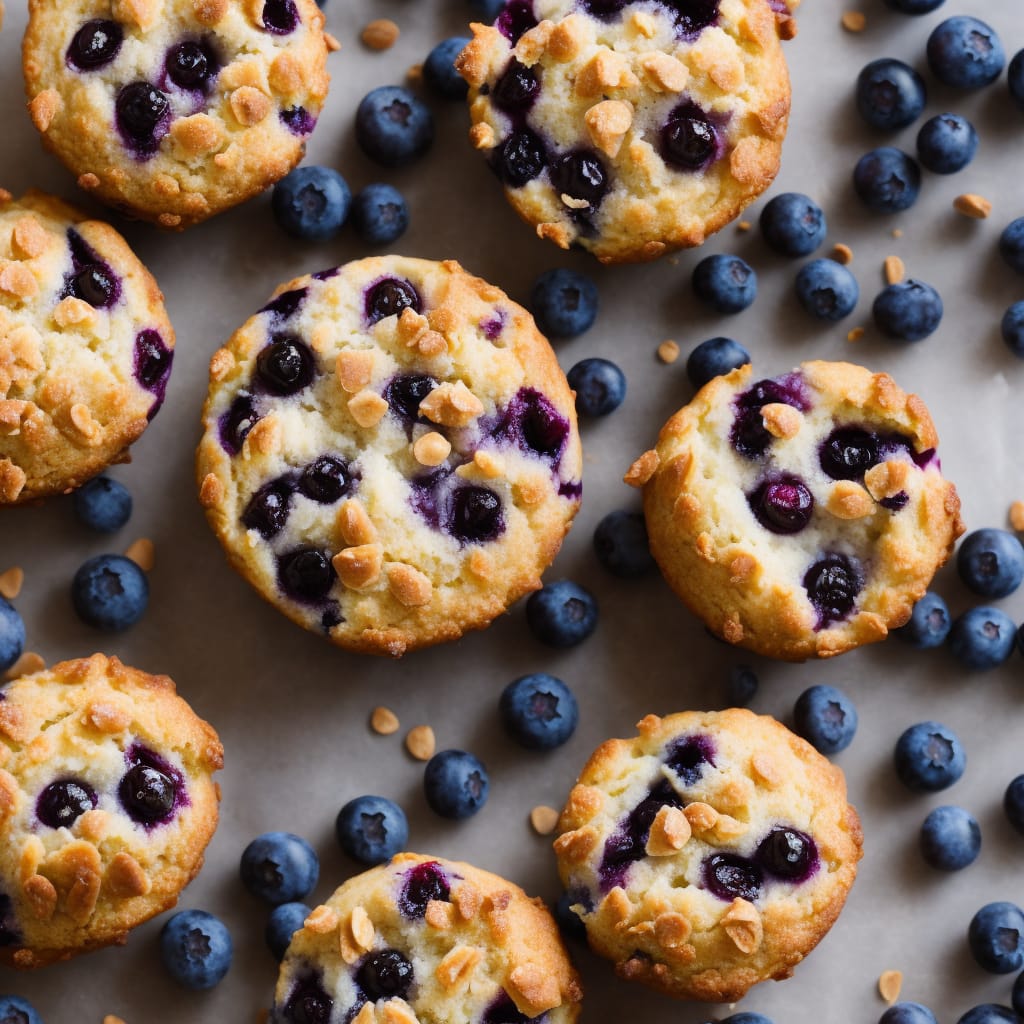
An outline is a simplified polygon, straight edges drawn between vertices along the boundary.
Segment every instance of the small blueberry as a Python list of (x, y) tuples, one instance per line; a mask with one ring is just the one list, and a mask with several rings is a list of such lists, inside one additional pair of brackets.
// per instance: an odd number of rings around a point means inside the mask
[(578, 704), (572, 692), (562, 680), (545, 673), (537, 673), (519, 678), (508, 685), (502, 693), (499, 704), (499, 712), (506, 733), (520, 745), (529, 749), (553, 749), (570, 740), (578, 721)]
[(227, 973), (231, 965), (233, 950), (231, 937), (225, 925), (215, 915), (199, 910), (185, 910), (177, 913), (167, 920), (160, 933), (160, 951), (165, 968), (180, 985), (193, 990), (208, 990), (217, 985)]
[(951, 652), (966, 667), (975, 670), (988, 670), (1006, 662), (1013, 652), (1016, 636), (1016, 625), (1002, 610), (992, 607), (975, 607), (965, 612), (953, 622), (948, 639)]
[(766, 204), (760, 216), (760, 227), (764, 238), (771, 248), (785, 256), (793, 258), (809, 255), (823, 243), (827, 232), (827, 223), (822, 208), (806, 195), (798, 193), (784, 193), (775, 197)]
[(846, 749), (853, 740), (858, 724), (858, 717), (855, 706), (843, 692), (830, 686), (817, 685), (809, 688), (800, 695), (794, 707), (794, 725), (796, 733), (805, 739), (822, 754), (834, 754)]
[(718, 312), (725, 314), (737, 313), (747, 308), (754, 302), (757, 292), (757, 274), (747, 262), (735, 255), (717, 254), (703, 258), (695, 267), (692, 276), (692, 287), (699, 298)]
[(146, 573), (133, 561), (120, 555), (100, 555), (86, 561), (76, 573), (71, 585), (71, 595), (74, 608), (80, 619), (88, 625), (104, 631), (117, 631), (127, 628), (140, 620), (148, 605), (149, 589)]
[(968, 811), (956, 806), (941, 806), (933, 809), (926, 817), (921, 827), (919, 840), (922, 856), (931, 867), (944, 871), (957, 871), (973, 863), (978, 857), (981, 847), (981, 831), (977, 820)]
[(407, 89), (396, 86), (381, 86), (368, 93), (359, 104), (356, 115), (356, 139), (367, 157), (384, 166), (391, 167), (405, 166), (422, 156), (431, 146), (434, 136), (433, 118), (428, 108)]
[(338, 233), (347, 218), (351, 202), (351, 192), (344, 178), (336, 171), (328, 167), (309, 165), (296, 168), (274, 186), (271, 203), (273, 213), (280, 227), (290, 235), (306, 241), (321, 241), (329, 239)]
[(656, 566), (650, 551), (645, 519), (642, 513), (619, 510), (610, 513), (601, 520), (594, 532), (593, 543), (595, 554), (606, 570), (620, 578), (635, 578), (646, 574)]
[(616, 410), (625, 399), (627, 384), (625, 375), (617, 364), (602, 358), (589, 358), (576, 363), (566, 374), (569, 385), (575, 392), (576, 409), (580, 415), (590, 417), (603, 417)]
[(408, 823), (404, 810), (392, 801), (379, 796), (365, 795), (351, 800), (343, 806), (337, 817), (335, 827), (338, 842), (346, 855), (363, 864), (371, 866), (386, 862), (407, 846), (409, 832)]
[(271, 911), (265, 930), (265, 941), (274, 958), (279, 962), (283, 959), (294, 933), (302, 928), (305, 920), (311, 914), (311, 908), (300, 902), (289, 902), (276, 907)]
[(686, 371), (689, 379), (694, 388), (699, 389), (716, 377), (727, 374), (740, 366), (749, 364), (751, 360), (750, 354), (742, 345), (730, 338), (716, 337), (701, 343), (692, 351), (687, 361)]
[(536, 638), (546, 645), (557, 648), (567, 648), (577, 645), (590, 636), (596, 628), (598, 620), (598, 609), (596, 601), (590, 593), (577, 583), (564, 579), (552, 581), (530, 595), (526, 605), (526, 616), (528, 625)]
[(594, 324), (598, 310), (598, 289), (593, 280), (585, 274), (570, 269), (558, 268), (543, 272), (535, 281), (530, 292), (530, 308), (542, 332), (553, 338), (572, 338), (584, 333)]
[(352, 203), (351, 218), (353, 226), (360, 239), (370, 245), (388, 245), (402, 236), (409, 226), (409, 212), (407, 204), (401, 193), (391, 185), (377, 183), (369, 185), (357, 194)]
[(276, 905), (301, 900), (313, 890), (319, 877), (319, 862), (315, 852), (308, 842), (294, 834), (277, 831), (262, 834), (247, 845), (243, 852), (240, 863), (240, 877), (247, 890), (255, 896), (272, 905)]
[(105, 533), (114, 532), (126, 524), (132, 514), (132, 496), (122, 483), (105, 476), (99, 476), (87, 482), (72, 495), (72, 502), (75, 515), (82, 524), (95, 531)]
[(966, 764), (966, 755), (958, 737), (948, 728), (935, 721), (928, 721), (912, 725), (900, 735), (894, 751), (894, 766), (898, 777), (905, 786), (915, 792), (935, 792), (943, 790), (954, 784), (963, 774)]
[(464, 819), (475, 815), (486, 803), (489, 791), (489, 776), (483, 764), (472, 754), (458, 750), (446, 750), (435, 754), (427, 764), (424, 776), (424, 792), (428, 804), (435, 813), (448, 819)]

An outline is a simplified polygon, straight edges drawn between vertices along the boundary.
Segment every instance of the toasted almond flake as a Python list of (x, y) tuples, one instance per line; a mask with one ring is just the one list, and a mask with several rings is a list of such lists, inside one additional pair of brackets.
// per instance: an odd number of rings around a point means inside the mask
[(336, 358), (335, 369), (340, 385), (345, 392), (355, 394), (368, 386), (371, 382), (374, 359), (373, 352), (368, 350), (353, 350), (349, 349), (341, 352)]
[(497, 140), (495, 133), (492, 127), (484, 122), (481, 122), (471, 127), (469, 134), (471, 145), (478, 150), (484, 150), (494, 148)]
[(654, 934), (659, 944), (671, 949), (683, 945), (689, 937), (692, 931), (692, 927), (687, 919), (677, 912), (663, 912), (657, 916), (654, 922)]
[(377, 537), (377, 532), (360, 500), (352, 498), (343, 502), (339, 509), (336, 521), (338, 529), (347, 546), (356, 546), (368, 544), (374, 542)]
[(452, 949), (441, 961), (436, 968), (435, 975), (443, 987), (448, 990), (460, 989), (467, 985), (474, 970), (483, 958), (483, 954), (480, 950), (470, 946), (460, 945)]
[(429, 900), (424, 916), (424, 920), (428, 926), (436, 930), (443, 931), (448, 929), (452, 926), (454, 914), (454, 908), (451, 903), (438, 900)]
[(384, 706), (378, 706), (373, 710), (370, 720), (371, 727), (373, 731), (380, 735), (390, 735), (396, 732), (400, 728), (400, 723), (396, 714), (388, 708)]
[(433, 431), (419, 437), (413, 444), (412, 449), (414, 457), (418, 463), (425, 466), (432, 467), (438, 466), (446, 460), (452, 449), (450, 442), (441, 434)]
[(266, 94), (259, 89), (251, 86), (241, 86), (230, 94), (229, 105), (236, 119), (241, 125), (249, 127), (260, 123), (268, 116), (273, 107), (273, 102)]
[(342, 583), (350, 589), (358, 590), (373, 586), (380, 578), (383, 565), (383, 547), (375, 542), (361, 545), (344, 548), (332, 558), (332, 565)]
[(365, 1002), (359, 1012), (353, 1020), (351, 1024), (377, 1024), (377, 1020), (375, 1004), (370, 1002)]
[(891, 285), (901, 283), (905, 276), (905, 266), (901, 258), (897, 256), (892, 255), (885, 257), (884, 266), (884, 276), (887, 284)]
[(980, 195), (967, 193), (957, 196), (953, 202), (953, 208), (959, 213), (973, 219), (986, 219), (992, 213), (992, 203)]
[(325, 905), (320, 905), (312, 910), (304, 922), (304, 927), (315, 934), (327, 934), (338, 928), (339, 920), (337, 912), (332, 908)]
[(677, 807), (663, 806), (659, 810), (651, 826), (645, 849), (646, 854), (655, 857), (670, 856), (679, 851), (690, 839), (692, 832), (690, 823), (681, 809)]
[(748, 955), (757, 951), (762, 943), (763, 935), (763, 927), (759, 911), (749, 902), (737, 897), (721, 919), (725, 931), (739, 951)]
[(429, 577), (410, 565), (394, 562), (387, 565), (386, 572), (390, 591), (399, 603), (410, 608), (425, 606), (431, 602), (433, 591), (433, 587)]
[(1024, 532), (1024, 501), (1019, 500), (1012, 503), (1009, 510), (1009, 518), (1010, 524), (1015, 531)]
[(887, 1004), (891, 1005), (898, 1000), (902, 986), (903, 976), (901, 972), (897, 970), (886, 970), (880, 975), (878, 983), (878, 989), (882, 998)]
[(559, 818), (559, 811), (547, 805), (537, 805), (530, 811), (530, 823), (537, 835), (546, 836), (552, 834), (556, 829)]
[(328, 52), (332, 53), (341, 50), (341, 42), (331, 33), (324, 30), (323, 36)]
[(910, 472), (910, 467), (906, 462), (895, 460), (889, 460), (872, 467), (865, 473), (864, 482), (866, 488), (873, 498), (880, 500), (893, 497), (905, 489)]
[(419, 413), (434, 423), (451, 427), (466, 427), (484, 412), (484, 405), (467, 387), (463, 381), (459, 380), (454, 383), (444, 382), (430, 392), (419, 404)]
[(866, 332), (864, 326), (858, 326), (849, 330), (847, 336), (847, 341), (852, 343), (860, 340)]
[(566, 193), (561, 193), (560, 198), (561, 202), (569, 209), (582, 210), (589, 209), (590, 203), (587, 199), (575, 198)]
[(350, 399), (347, 406), (353, 418), (360, 427), (370, 428), (376, 425), (383, 417), (387, 411), (389, 405), (380, 395), (368, 390), (363, 390)]
[(15, 566), (3, 572), (0, 576), (0, 596), (8, 600), (14, 600), (19, 596), (24, 582), (24, 571), (19, 567)]
[(680, 353), (680, 346), (673, 340), (665, 340), (657, 347), (657, 356), (660, 361), (665, 364), (672, 364), (678, 360)]
[(35, 652), (29, 651), (23, 653), (4, 675), (4, 681), (12, 681), (23, 676), (43, 671), (46, 667), (44, 659)]
[(803, 423), (803, 414), (797, 409), (783, 403), (769, 403), (762, 407), (761, 412), (762, 420), (765, 428), (772, 436), (783, 439), (791, 439), (799, 433)]
[(436, 749), (436, 741), (434, 733), (431, 727), (427, 725), (419, 725), (411, 728), (405, 739), (405, 746), (411, 756), (418, 760), (425, 761), (430, 760)]
[(155, 550), (153, 542), (147, 538), (140, 538), (132, 543), (124, 553), (126, 557), (137, 564), (143, 571), (148, 572), (152, 570), (155, 564)]
[(633, 108), (630, 103), (617, 100), (604, 100), (593, 105), (586, 113), (584, 118), (591, 140), (597, 148), (613, 159), (618, 155), (624, 138), (632, 125), (633, 117)]
[(852, 263), (853, 259), (853, 253), (851, 248), (847, 245), (843, 243), (837, 243), (833, 248), (831, 255), (831, 259), (843, 265), (848, 265)]
[(873, 513), (875, 509), (874, 501), (864, 487), (854, 481), (839, 481), (833, 487), (828, 497), (826, 505), (829, 512), (837, 518), (845, 520), (853, 520), (865, 517)]
[(352, 913), (350, 924), (353, 939), (363, 950), (369, 950), (373, 945), (375, 937), (375, 928), (366, 910), (361, 906), (356, 906)]
[(660, 463), (660, 459), (656, 450), (648, 450), (639, 457), (628, 470), (623, 479), (627, 485), (639, 488), (644, 486), (656, 473)]
[(841, 17), (841, 25), (847, 31), (853, 33), (858, 33), (863, 31), (866, 26), (866, 17), (863, 12), (850, 10), (843, 13)]
[(736, 226), (736, 230), (741, 233), (750, 232), (752, 225), (750, 221), (744, 220), (740, 220)]
[(363, 29), (360, 37), (363, 44), (370, 49), (377, 51), (383, 51), (391, 48), (398, 40), (400, 32), (398, 25), (390, 19), (383, 18), (370, 21)]

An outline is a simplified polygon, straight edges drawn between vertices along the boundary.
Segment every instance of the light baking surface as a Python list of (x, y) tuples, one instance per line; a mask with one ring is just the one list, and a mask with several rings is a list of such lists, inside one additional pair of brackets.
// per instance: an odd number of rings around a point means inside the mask
[[(562, 254), (516, 220), (480, 157), (467, 146), (465, 108), (434, 101), (438, 140), (427, 158), (400, 173), (374, 167), (357, 151), (351, 129), (357, 100), (372, 86), (400, 81), (436, 40), (463, 30), (464, 0), (328, 0), (328, 26), (344, 46), (330, 61), (334, 84), (308, 158), (339, 167), (355, 189), (377, 179), (396, 183), (410, 200), (413, 225), (397, 246), (406, 255), (457, 259), (522, 302), (536, 273), (557, 264), (592, 272), (601, 287), (602, 314), (590, 334), (555, 346), (565, 369), (588, 355), (614, 358), (628, 374), (625, 406), (604, 421), (584, 422), (585, 492), (582, 513), (549, 578), (571, 575), (598, 594), (603, 618), (596, 634), (577, 650), (550, 653), (530, 637), (521, 605), (486, 631), (394, 663), (345, 654), (292, 625), (230, 571), (196, 501), (192, 467), (209, 357), (284, 279), (366, 254), (349, 227), (336, 242), (308, 246), (288, 239), (275, 227), (266, 196), (178, 236), (116, 221), (165, 291), (179, 343), (166, 406), (135, 449), (135, 464), (113, 471), (132, 491), (137, 509), (128, 527), (110, 539), (79, 528), (66, 501), (4, 513), (0, 533), (0, 569), (22, 565), (27, 581), (17, 605), (27, 621), (29, 644), (51, 662), (101, 649), (150, 672), (168, 672), (192, 705), (218, 728), (225, 747), (223, 817), (204, 870), (180, 903), (221, 914), (231, 929), (237, 952), (229, 977), (208, 995), (182, 991), (164, 974), (156, 947), (161, 918), (136, 931), (127, 944), (31, 975), (2, 972), (0, 990), (30, 997), (48, 1024), (94, 1024), (111, 1012), (134, 1024), (250, 1022), (271, 999), (277, 968), (262, 943), (266, 912), (237, 881), (238, 856), (250, 838), (270, 828), (296, 831), (312, 841), (322, 856), (321, 900), (352, 872), (332, 837), (334, 816), (345, 800), (366, 792), (396, 798), (410, 814), (412, 849), (470, 861), (552, 899), (558, 882), (548, 841), (532, 833), (527, 818), (535, 804), (560, 805), (589, 752), (606, 736), (628, 736), (644, 713), (721, 706), (728, 666), (750, 661), (762, 679), (754, 709), (787, 719), (797, 694), (814, 682), (842, 686), (858, 704), (861, 728), (852, 746), (838, 757), (864, 821), (866, 856), (846, 910), (822, 945), (788, 982), (757, 986), (743, 1004), (784, 1024), (875, 1024), (884, 1007), (875, 988), (884, 969), (904, 972), (903, 996), (933, 1006), (945, 1024), (978, 1002), (1007, 1002), (1013, 977), (985, 975), (967, 954), (965, 932), (972, 913), (991, 899), (1019, 899), (1024, 841), (1005, 823), (1000, 806), (1005, 784), (1021, 771), (1021, 658), (987, 675), (963, 673), (946, 652), (913, 652), (894, 640), (823, 663), (794, 666), (758, 661), (713, 641), (656, 577), (632, 583), (607, 576), (590, 552), (592, 529), (607, 511), (639, 504), (620, 476), (689, 395), (684, 356), (700, 340), (727, 332), (749, 346), (764, 376), (808, 358), (847, 358), (887, 372), (928, 401), (939, 431), (944, 469), (960, 488), (968, 528), (1005, 525), (1009, 503), (1024, 496), (1020, 398), (1024, 369), (998, 338), (999, 319), (1024, 288), (995, 253), (1000, 228), (1022, 213), (1020, 147), (1024, 116), (1010, 105), (1004, 79), (981, 93), (957, 94), (930, 81), (929, 115), (952, 109), (973, 119), (983, 139), (977, 161), (959, 176), (926, 178), (918, 206), (892, 218), (867, 214), (852, 194), (851, 172), (860, 153), (891, 140), (861, 125), (851, 99), (857, 71), (871, 58), (894, 55), (922, 67), (926, 35), (945, 15), (974, 14), (994, 24), (1010, 54), (1024, 45), (1024, 7), (1009, 1), (954, 0), (926, 18), (901, 18), (875, 0), (808, 0), (800, 9), (800, 35), (785, 48), (793, 71), (794, 111), (778, 185), (814, 195), (829, 215), (829, 240), (850, 245), (863, 296), (854, 314), (838, 326), (822, 326), (802, 313), (791, 293), (797, 266), (769, 253), (757, 235), (728, 227), (701, 251), (653, 265), (603, 269), (583, 253)], [(90, 554), (122, 550), (143, 535), (156, 543), (150, 610), (142, 622), (124, 635), (99, 635), (76, 621), (67, 592), (74, 570)], [(25, 10), (10, 3), (0, 43), (0, 107), (4, 129), (0, 183), (16, 193), (33, 184), (79, 201), (73, 181), (42, 149), (23, 107), (18, 51)], [(502, 736), (497, 720), (497, 695), (512, 678), (540, 669), (562, 676), (581, 698), (581, 725), (569, 744), (550, 755), (524, 752)], [(422, 765), (405, 754), (401, 741), (408, 726), (431, 724), (440, 747), (465, 747), (482, 756), (491, 771), (492, 797), (479, 816), (459, 825), (433, 817), (421, 795)], [(916, 346), (900, 347), (874, 335), (869, 310), (890, 253), (943, 293), (947, 314), (938, 334)], [(967, 773), (952, 790), (922, 798), (902, 789), (891, 767), (892, 745), (906, 725), (935, 717), (959, 732), (968, 752)], [(583, 1020), (694, 1024), (729, 1011), (668, 1000), (615, 980), (605, 963), (576, 948), (586, 988)], [(954, 876), (932, 872), (917, 855), (917, 830), (929, 808), (958, 802), (979, 817), (985, 842), (979, 862)], [(728, 320), (709, 314), (693, 299), (688, 276), (700, 254), (732, 250), (751, 260), (760, 274), (760, 297), (751, 309)], [(390, 15), (403, 29), (395, 49), (373, 54), (358, 43), (363, 24)], [(951, 211), (953, 198), (976, 191), (995, 203), (991, 220), (974, 222)], [(371, 733), (367, 718), (378, 703), (396, 710), (403, 728), (388, 738)], [(948, 567), (938, 580), (955, 613), (975, 603)], [(865, 9), (868, 30), (853, 36), (839, 26), (846, 6)], [(654, 349), (668, 337), (680, 343), (684, 357), (669, 367), (657, 361)], [(1024, 618), (1024, 591), (1001, 603), (1016, 620)], [(895, 137), (912, 152), (917, 124)], [(868, 325), (864, 340), (847, 343), (848, 328)]]

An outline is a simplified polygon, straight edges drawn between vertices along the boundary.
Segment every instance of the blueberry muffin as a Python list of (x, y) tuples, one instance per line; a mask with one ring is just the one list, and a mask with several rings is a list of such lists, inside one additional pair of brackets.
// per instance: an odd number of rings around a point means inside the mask
[(210, 774), (222, 766), (222, 749), (214, 730), (176, 696), (173, 681), (123, 666), (118, 660), (96, 655), (20, 678), (0, 692), (0, 961), (19, 968), (37, 967), (114, 943), (123, 943), (132, 928), (174, 905), (182, 888), (197, 874), (218, 819), (219, 789)]
[(350, 879), (324, 904), (314, 909), (292, 941), (281, 967), (270, 1024), (350, 1022), (360, 1024), (416, 1024), (417, 1020), (462, 1024), (569, 1024), (577, 1019), (582, 991), (550, 915), (540, 900), (532, 899), (510, 882), (469, 865), (406, 853), (381, 866)]
[(284, 284), (265, 308), (249, 320), (213, 358), (197, 469), (201, 502), (233, 565), (291, 619), (349, 649), (397, 656), (413, 648), (456, 638), (468, 629), (483, 628), (522, 594), (538, 587), (577, 510), (581, 492), (581, 454), (572, 396), (554, 354), (529, 315), (495, 287), (467, 274), (457, 263), (388, 257), (366, 259)]
[(169, 228), (185, 228), (253, 196), (281, 178), (300, 161), (326, 95), (328, 82), (322, 12), (312, 0), (29, 0), (30, 18), (23, 45), (25, 83), (32, 119), (47, 146), (69, 167), (83, 189), (124, 212)]
[(709, 383), (663, 427), (656, 448), (643, 454), (626, 475), (627, 482), (644, 488), (644, 505), (652, 552), (671, 587), (716, 636), (768, 656), (791, 660), (831, 656), (880, 639), (905, 622), (963, 529), (956, 490), (941, 474), (935, 427), (922, 400), (901, 390), (888, 375), (846, 363), (814, 361), (776, 378), (752, 382), (749, 364)]
[(555, 850), (573, 912), (582, 919), (593, 950), (613, 960), (619, 975), (682, 998), (731, 1003), (761, 980), (786, 978), (826, 933), (839, 915), (856, 874), (862, 840), (858, 815), (848, 803), (843, 772), (772, 718), (735, 710), (645, 717), (638, 725), (639, 737), (605, 741), (589, 759), (562, 813)]
[(640, 0), (510, 0), (493, 26), (473, 25), (474, 37), (457, 62), (470, 87), (471, 143), (486, 155), (516, 211), (544, 237), (564, 248), (577, 244), (609, 263), (655, 259), (668, 250), (700, 245), (768, 187), (777, 172), (789, 111), (789, 79), (772, 11), (765, 0)]
[(71, 490), (112, 463), (128, 460), (127, 449), (142, 433), (162, 403), (172, 364), (174, 337), (158, 286), (120, 235), (107, 224), (93, 220), (52, 197), (34, 191), (15, 202), (8, 192), (0, 192), (0, 507)]

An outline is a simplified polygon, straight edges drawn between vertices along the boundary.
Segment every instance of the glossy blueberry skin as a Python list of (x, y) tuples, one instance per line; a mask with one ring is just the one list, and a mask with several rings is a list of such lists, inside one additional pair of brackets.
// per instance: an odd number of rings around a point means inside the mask
[(698, 297), (718, 312), (725, 314), (737, 313), (747, 308), (754, 302), (757, 292), (757, 275), (751, 266), (738, 256), (726, 254), (715, 254), (705, 258), (696, 265), (692, 277), (692, 286)]
[(952, 653), (965, 667), (975, 670), (986, 670), (994, 668), (1007, 661), (1013, 652), (1016, 638), (1016, 624), (1000, 609), (992, 607), (976, 607), (965, 612), (952, 623), (948, 642)]
[(424, 62), (422, 71), (424, 84), (436, 95), (444, 99), (453, 100), (464, 100), (468, 92), (468, 84), (461, 76), (454, 66), (455, 59), (470, 41), (468, 37), (459, 36), (446, 39), (436, 45), (430, 52)]
[(933, 868), (948, 872), (961, 870), (974, 862), (980, 853), (981, 845), (981, 833), (979, 823), (968, 811), (956, 806), (941, 806), (933, 809), (926, 817), (921, 827), (919, 839), (921, 853), (925, 861)]
[(170, 975), (185, 988), (202, 991), (215, 987), (226, 975), (232, 963), (233, 946), (230, 934), (224, 924), (212, 914), (199, 910), (185, 910), (177, 913), (167, 920), (160, 933), (160, 948), (163, 964)]
[(749, 705), (756, 695), (759, 687), (758, 677), (752, 668), (746, 665), (735, 665), (730, 668), (726, 680), (726, 695), (727, 707), (745, 707)]
[(1005, 55), (1001, 41), (995, 31), (983, 21), (972, 17), (957, 16), (945, 20), (933, 30), (928, 40), (926, 50), (928, 62), (933, 74), (946, 85), (962, 89), (976, 89), (989, 85), (999, 77), (1005, 64)]
[(910, 1002), (901, 1002), (892, 1005), (884, 1012), (879, 1020), (879, 1024), (937, 1024), (937, 1020), (932, 1012), (921, 1004)]
[(589, 276), (574, 270), (559, 268), (544, 272), (536, 279), (531, 289), (529, 305), (539, 327), (544, 334), (554, 338), (572, 338), (584, 333), (594, 324), (598, 311), (599, 299), (597, 285)]
[(656, 566), (649, 549), (649, 543), (645, 520), (642, 513), (618, 510), (610, 513), (601, 520), (594, 532), (593, 545), (598, 559), (607, 571), (619, 578), (636, 578), (646, 574)]
[(300, 902), (289, 902), (275, 907), (270, 913), (264, 934), (266, 945), (277, 962), (282, 961), (294, 933), (302, 928), (305, 920), (311, 914), (311, 908)]
[(575, 646), (590, 636), (596, 628), (598, 620), (598, 608), (595, 598), (585, 589), (573, 581), (563, 579), (549, 582), (529, 596), (526, 606), (526, 618), (531, 631), (538, 640), (551, 647), (564, 648)]
[(1016, 591), (1024, 578), (1024, 547), (1014, 533), (1001, 529), (985, 528), (970, 532), (963, 540), (957, 552), (957, 569), (961, 579), (969, 589), (985, 597), (1002, 598)]
[(910, 726), (898, 739), (894, 752), (894, 766), (898, 777), (905, 786), (915, 792), (935, 792), (943, 790), (954, 784), (962, 775), (966, 765), (966, 755), (956, 733), (935, 721), (927, 721)]
[(247, 890), (258, 898), (273, 906), (301, 900), (313, 890), (319, 878), (319, 863), (316, 853), (305, 839), (290, 833), (275, 831), (261, 834), (244, 849), (240, 861), (240, 877)]
[(738, 367), (749, 364), (751, 360), (749, 352), (735, 340), (725, 337), (716, 337), (701, 343), (692, 351), (687, 361), (686, 370), (688, 378), (695, 389), (699, 389), (716, 377), (725, 375)]
[(855, 168), (853, 178), (855, 190), (862, 201), (869, 209), (885, 213), (898, 212), (910, 208), (916, 201), (919, 195), (921, 175), (916, 161), (906, 153), (894, 147), (881, 147), (866, 154), (859, 160)]
[(794, 726), (796, 733), (805, 739), (821, 753), (828, 755), (840, 752), (848, 747), (854, 738), (858, 723), (857, 711), (849, 697), (841, 691), (830, 686), (816, 685), (804, 691), (797, 700), (794, 709)]
[(407, 846), (409, 832), (408, 821), (402, 808), (389, 799), (371, 795), (364, 795), (349, 801), (342, 807), (336, 819), (335, 829), (338, 842), (346, 855), (363, 864), (371, 866), (383, 863)]
[(805, 265), (797, 275), (795, 287), (798, 300), (806, 312), (819, 319), (835, 322), (844, 318), (852, 312), (859, 298), (859, 287), (855, 277), (847, 268), (830, 259), (818, 258)]
[(823, 243), (827, 233), (827, 224), (823, 209), (807, 196), (799, 193), (783, 193), (770, 200), (762, 211), (759, 222), (764, 239), (772, 249), (787, 257), (796, 258), (808, 255), (814, 251)]
[(898, 12), (910, 15), (923, 15), (935, 10), (943, 4), (946, 0), (884, 0), (887, 6)]
[(742, 1012), (733, 1014), (726, 1018), (722, 1019), (721, 1024), (774, 1024), (773, 1020), (762, 1014), (754, 1012)]
[(1004, 812), (1011, 826), (1024, 837), (1024, 775), (1019, 775), (1012, 780), (1005, 791), (1003, 802)]
[(1008, 88), (1012, 99), (1020, 109), (1024, 111), (1024, 50), (1020, 50), (1011, 60), (1008, 69)]
[(1024, 301), (1019, 301), (1010, 306), (1006, 311), (1001, 322), (1001, 334), (1004, 341), (1011, 352), (1019, 358), (1024, 359)]
[(561, 746), (572, 737), (578, 722), (578, 706), (575, 696), (562, 680), (545, 673), (536, 673), (519, 678), (508, 685), (502, 693), (499, 703), (499, 712), (505, 732), (520, 745), (529, 749), (546, 750)]
[(874, 300), (872, 313), (876, 326), (887, 336), (895, 340), (907, 342), (916, 342), (928, 338), (938, 327), (943, 317), (943, 303), (940, 295), (932, 285), (913, 279), (887, 286)]
[(24, 621), (13, 605), (0, 596), (0, 672), (5, 671), (13, 665), (23, 653), (26, 637)]
[(121, 483), (108, 477), (100, 476), (87, 482), (73, 494), (72, 501), (74, 512), (79, 522), (92, 530), (103, 533), (114, 532), (126, 524), (132, 514), (132, 498), (130, 492)]
[(468, 818), (479, 812), (487, 801), (489, 790), (489, 778), (486, 768), (477, 758), (468, 752), (457, 750), (446, 750), (435, 754), (427, 764), (424, 775), (424, 793), (428, 804), (435, 813), (444, 818), (459, 820)]
[(895, 635), (915, 648), (924, 649), (939, 647), (945, 642), (951, 628), (951, 618), (947, 604), (941, 596), (929, 590), (915, 605), (909, 620), (904, 626), (895, 631)]
[(916, 143), (918, 158), (923, 167), (934, 173), (946, 175), (958, 172), (970, 164), (977, 152), (979, 139), (976, 129), (967, 119), (951, 112), (935, 116), (924, 123), (918, 134)]
[(43, 1020), (37, 1011), (25, 1000), (17, 996), (0, 996), (0, 1024), (43, 1024)]
[(982, 1004), (972, 1008), (959, 1018), (957, 1024), (1019, 1024), (1018, 1017), (1010, 1008), (996, 1004)]
[(1015, 904), (1003, 901), (986, 904), (972, 918), (968, 931), (968, 945), (971, 953), (978, 965), (990, 973), (1003, 974), (1019, 971), (1024, 964), (1024, 912)]
[(388, 184), (376, 183), (368, 186), (354, 197), (350, 213), (351, 222), (360, 239), (370, 245), (383, 245), (391, 243), (403, 235), (409, 226), (409, 211), (405, 199), (397, 189)]
[(1018, 273), (1024, 274), (1024, 217), (1020, 217), (1011, 222), (1001, 234), (999, 245), (1000, 254), (1007, 265)]
[(328, 167), (309, 165), (299, 167), (289, 173), (274, 186), (271, 205), (274, 216), (279, 226), (293, 237), (308, 241), (322, 241), (334, 237), (339, 231), (347, 218), (351, 204), (351, 192), (345, 179), (336, 171)]
[(149, 586), (145, 573), (136, 563), (121, 555), (100, 555), (86, 561), (76, 573), (71, 585), (71, 597), (74, 608), (80, 619), (88, 625), (104, 631), (120, 631), (136, 623), (146, 611), (149, 597)]
[(428, 108), (408, 90), (397, 86), (381, 86), (368, 93), (359, 104), (356, 115), (356, 138), (364, 153), (372, 160), (386, 167), (401, 167), (413, 162), (424, 154), (431, 146), (434, 136), (433, 118)]
[(625, 374), (615, 363), (603, 358), (588, 358), (577, 363), (567, 372), (569, 386), (576, 392), (575, 401), (577, 411), (581, 416), (602, 417), (615, 411), (625, 399), (627, 384)]
[(883, 58), (871, 62), (863, 68), (858, 77), (856, 87), (856, 100), (858, 111), (867, 124), (875, 128), (895, 131), (912, 124), (920, 115), (924, 109), (927, 99), (925, 82), (913, 68), (901, 61), (888, 58)]

